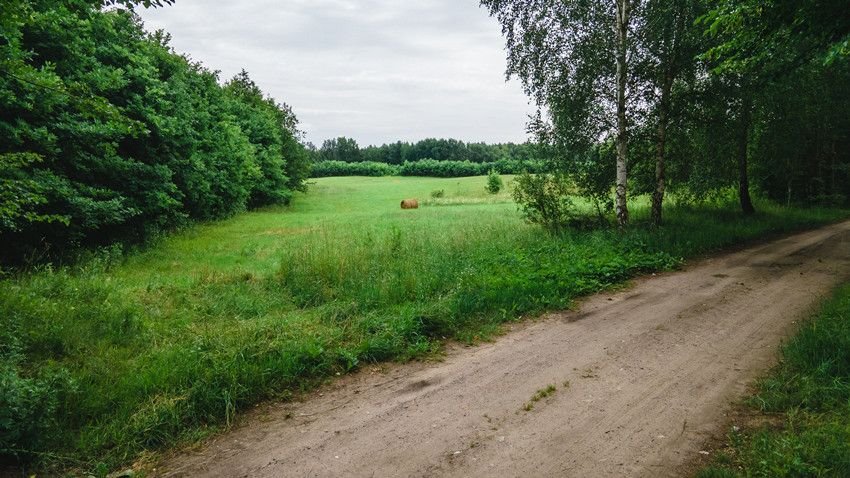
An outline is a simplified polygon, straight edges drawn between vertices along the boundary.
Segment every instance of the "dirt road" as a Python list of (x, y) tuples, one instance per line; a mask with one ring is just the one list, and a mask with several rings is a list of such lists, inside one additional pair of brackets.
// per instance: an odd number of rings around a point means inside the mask
[[(724, 414), (731, 402), (745, 393), (748, 383), (776, 361), (777, 345), (834, 286), (850, 278), (850, 221), (690, 265), (685, 271), (641, 279), (627, 291), (590, 297), (577, 311), (553, 314), (528, 326), (522, 326), (491, 344), (472, 348), (454, 347), (444, 362), (391, 367), (387, 373), (361, 373), (322, 390), (302, 404), (279, 405), (194, 453), (174, 458), (157, 470), (169, 476), (299, 477), (316, 476), (519, 476), (679, 476), (712, 434), (724, 433)], [(558, 391), (524, 409), (535, 392), (553, 383)]]

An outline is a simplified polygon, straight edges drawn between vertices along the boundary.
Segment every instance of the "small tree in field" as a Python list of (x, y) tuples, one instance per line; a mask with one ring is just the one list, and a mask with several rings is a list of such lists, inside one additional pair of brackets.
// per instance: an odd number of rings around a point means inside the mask
[(572, 203), (569, 197), (570, 190), (568, 178), (562, 174), (537, 174), (533, 175), (526, 172), (516, 177), (513, 194), (515, 201), (520, 205), (520, 209), (524, 217), (528, 222), (542, 226), (552, 234), (560, 234), (568, 229), (570, 221), (574, 216)]
[(491, 194), (498, 194), (501, 190), (503, 186), (503, 182), (500, 175), (495, 169), (491, 169), (488, 174), (486, 190)]

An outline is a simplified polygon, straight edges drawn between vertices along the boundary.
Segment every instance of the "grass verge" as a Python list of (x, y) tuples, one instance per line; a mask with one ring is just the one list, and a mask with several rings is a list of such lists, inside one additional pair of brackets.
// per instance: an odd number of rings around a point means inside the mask
[(759, 382), (757, 394), (747, 403), (756, 412), (772, 416), (774, 424), (743, 430), (735, 429), (729, 434), (729, 446), (715, 459), (715, 463), (698, 474), (700, 478), (761, 477), (850, 477), (850, 284), (840, 289), (815, 317), (805, 324), (797, 335), (783, 348), (781, 364), (767, 377)]

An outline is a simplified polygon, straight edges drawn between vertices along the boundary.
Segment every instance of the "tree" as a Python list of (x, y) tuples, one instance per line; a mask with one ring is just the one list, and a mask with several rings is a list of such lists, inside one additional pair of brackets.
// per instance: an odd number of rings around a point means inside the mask
[(707, 28), (707, 32), (722, 40), (706, 52), (707, 57), (718, 61), (717, 70), (760, 75), (764, 79), (783, 75), (813, 60), (829, 65), (838, 58), (850, 55), (850, 17), (846, 0), (718, 0), (713, 9), (702, 18), (702, 22)]
[(631, 19), (631, 0), (617, 0), (616, 5), (616, 74), (617, 92), (616, 97), (617, 119), (617, 132), (616, 136), (617, 152), (617, 165), (615, 210), (619, 224), (623, 226), (627, 224), (629, 219), (627, 200), (627, 191), (628, 177), (627, 172), (628, 162), (628, 130), (627, 107), (627, 86), (629, 78), (628, 66), (629, 40), (629, 27)]
[[(666, 184), (666, 139), (673, 106), (673, 89), (677, 80), (684, 74), (693, 75), (698, 66), (695, 57), (702, 48), (702, 30), (694, 26), (694, 21), (704, 10), (702, 0), (618, 0), (614, 2), (572, 1), (483, 1), (502, 23), (509, 50), (509, 74), (516, 74), (523, 80), (526, 87), (549, 112), (549, 121), (537, 121), (538, 131), (543, 130), (545, 138), (559, 146), (556, 150), (573, 176), (587, 176), (589, 158), (602, 158), (589, 152), (596, 146), (611, 140), (615, 147), (615, 209), (618, 221), (622, 226), (628, 222), (627, 194), (630, 165), (630, 138), (637, 129), (645, 129), (648, 124), (655, 124), (655, 180), (652, 215), (654, 224), (660, 225)], [(547, 65), (552, 57), (560, 59), (560, 64)]]
[(489, 173), (488, 173), (486, 189), (490, 194), (498, 194), (501, 190), (503, 186), (503, 182), (498, 172), (494, 169), (490, 169)]
[(166, 5), (173, 5), (176, 0), (95, 0), (94, 4), (99, 6), (122, 5), (126, 7), (131, 8), (137, 5), (141, 5), (147, 8), (151, 8), (162, 7)]
[(627, 190), (628, 168), (628, 132), (632, 123), (630, 87), (631, 71), (628, 64), (632, 49), (631, 34), (633, 15), (632, 0), (602, 2), (591, 0), (482, 0), (482, 4), (501, 22), (508, 53), (508, 75), (520, 78), (526, 91), (537, 103), (540, 111), (530, 126), (544, 142), (550, 143), (560, 169), (569, 172), (573, 158), (589, 151), (601, 141), (613, 139), (617, 145), (616, 166), (616, 211), (619, 224), (624, 225), (628, 222)]
[(129, 9), (101, 9), (101, 2), (53, 0), (0, 0), (0, 153), (0, 242), (10, 245), (0, 250), (0, 263), (18, 262), (38, 248), (60, 255), (80, 247), (91, 247), (121, 241), (136, 242), (190, 221), (224, 217), (254, 206), (288, 200), (292, 190), (303, 188), (307, 164), (292, 111), (268, 98), (244, 74), (222, 88), (217, 75), (173, 52), (164, 33), (145, 34), (139, 18)]
[(646, 0), (645, 5), (645, 26), (639, 30), (641, 37), (638, 41), (642, 51), (636, 70), (646, 84), (647, 100), (652, 106), (652, 119), (655, 124), (655, 183), (652, 193), (651, 219), (654, 226), (661, 226), (663, 219), (663, 204), (667, 183), (667, 138), (671, 117), (678, 113), (673, 110), (673, 89), (676, 82), (683, 76), (693, 78), (700, 66), (695, 58), (703, 46), (702, 29), (693, 24), (704, 11), (702, 0)]
[(308, 164), (304, 147), (298, 143), (297, 120), (288, 105), (278, 105), (273, 98), (265, 97), (261, 89), (251, 80), (247, 72), (243, 70), (227, 83), (224, 88), (233, 101), (229, 102), (230, 108), (239, 126), (254, 147), (254, 156), (256, 164), (259, 169), (251, 191), (250, 206), (274, 203), (285, 203), (289, 201), (292, 190), (297, 190), (309, 173)]
[(749, 152), (750, 138), (753, 125), (752, 117), (753, 111), (753, 102), (751, 90), (745, 86), (739, 86), (738, 90), (740, 94), (738, 101), (739, 112), (738, 117), (739, 123), (738, 130), (737, 157), (738, 173), (738, 192), (741, 209), (745, 215), (751, 215), (755, 213), (755, 209), (750, 194), (749, 165)]
[(850, 58), (844, 57), (827, 66), (816, 59), (805, 66), (772, 82), (761, 90), (755, 98), (753, 110), (753, 123), (749, 152), (754, 186), (769, 199), (785, 204), (823, 204), (834, 206), (847, 204), (850, 196), (850, 118), (847, 114), (850, 104), (847, 86), (850, 82)]
[(329, 161), (358, 162), (362, 161), (360, 147), (354, 139), (343, 137), (329, 139), (324, 141), (319, 151), (320, 160)]
[(758, 125), (753, 123), (754, 96), (799, 70), (815, 63), (828, 66), (850, 56), (850, 16), (846, 14), (847, 5), (845, 0), (805, 0), (790, 2), (779, 0), (720, 0), (700, 21), (718, 42), (702, 55), (715, 62), (714, 74), (731, 76), (739, 86), (739, 126), (738, 149), (739, 193), (742, 210), (747, 214), (752, 214), (754, 209), (749, 192), (749, 150), (752, 132)]

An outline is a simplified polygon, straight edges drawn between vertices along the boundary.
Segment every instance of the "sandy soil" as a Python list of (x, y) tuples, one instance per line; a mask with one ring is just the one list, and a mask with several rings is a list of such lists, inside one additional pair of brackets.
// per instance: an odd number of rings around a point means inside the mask
[[(704, 451), (710, 437), (725, 433), (724, 415), (752, 380), (777, 361), (777, 346), (835, 285), (850, 279), (850, 221), (693, 264), (684, 271), (643, 278), (625, 291), (591, 297), (574, 312), (555, 313), (529, 325), (520, 326), (493, 343), (471, 348), (453, 346), (443, 362), (394, 366), (383, 372), (368, 371), (344, 378), (310, 396), (304, 403), (274, 405), (201, 449), (168, 459), (154, 473), (167, 476), (299, 477), (318, 476), (560, 476), (680, 476)], [(555, 384), (557, 392), (524, 409), (537, 390)]]

